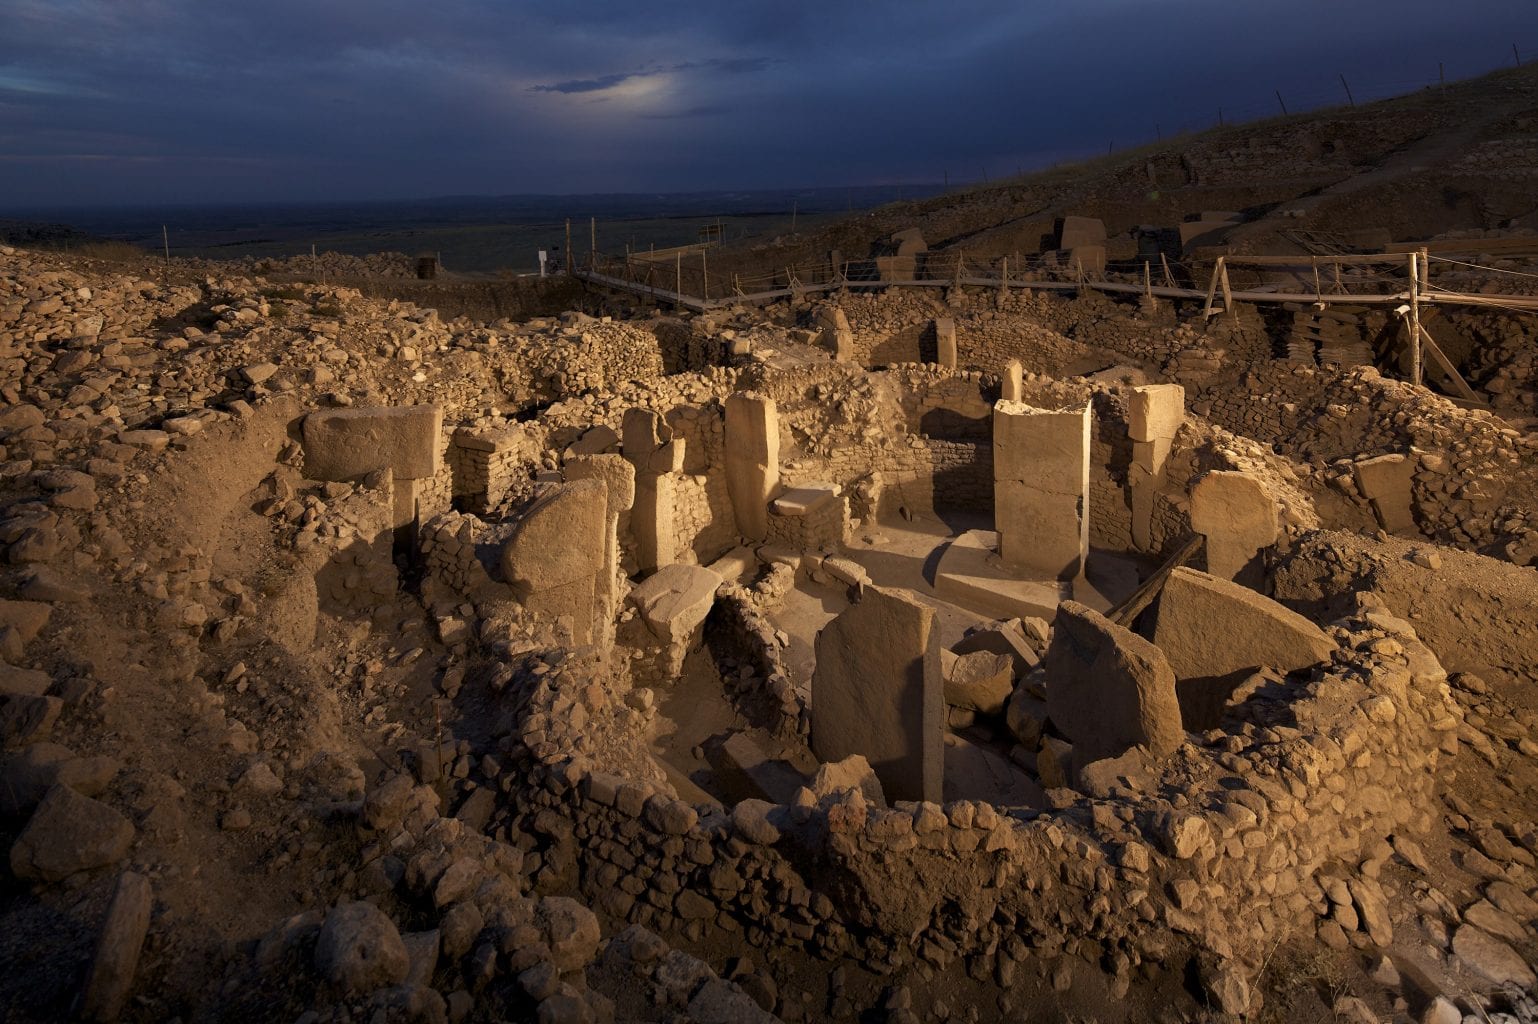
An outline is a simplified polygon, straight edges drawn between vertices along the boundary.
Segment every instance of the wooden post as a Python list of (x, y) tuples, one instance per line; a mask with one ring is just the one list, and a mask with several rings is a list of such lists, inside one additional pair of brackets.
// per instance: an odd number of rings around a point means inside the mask
[(1237, 320), (1237, 311), (1233, 300), (1225, 257), (1219, 257), (1222, 262), (1221, 279), (1222, 290), (1226, 309), (1232, 319)]
[(1418, 386), (1422, 383), (1421, 354), (1422, 343), (1419, 310), (1420, 291), (1419, 286), (1419, 255), (1412, 252), (1409, 259), (1410, 330), (1411, 382)]
[(1008, 274), (1009, 258), (1006, 256), (1001, 259), (1000, 284), (1000, 290), (1001, 294), (1007, 294)]
[(1316, 300), (1322, 302), (1322, 289), (1317, 258), (1312, 258), (1313, 273), (1316, 292)]
[(1218, 290), (1223, 267), (1224, 257), (1220, 256), (1215, 261), (1206, 297), (1204, 309), (1204, 319), (1210, 319), (1214, 314), (1214, 300)]
[(675, 293), (681, 300), (682, 294), (681, 271), (681, 249), (675, 253), (675, 269), (676, 273), (675, 280)]
[(709, 297), (708, 286), (708, 267), (707, 250), (703, 245), (701, 250), (702, 266), (702, 297), (704, 301), (708, 302)]
[(566, 275), (571, 276), (573, 272), (573, 258), (571, 232), (571, 223), (570, 218), (566, 218), (566, 248), (563, 259)]
[(163, 235), (164, 257), (167, 270), (169, 270), (170, 264), (168, 236), (168, 231), (166, 225), (162, 225)]
[(1343, 73), (1342, 72), (1339, 76), (1348, 98), (1348, 103), (1350, 107), (1355, 108), (1354, 99), (1348, 83)]
[(1176, 282), (1172, 274), (1166, 255), (1161, 250), (1160, 257), (1165, 281), (1169, 287), (1176, 288)]
[(1151, 269), (1149, 261), (1144, 260), (1144, 297), (1152, 300), (1151, 291)]
[(1276, 97), (1281, 107), (1282, 113), (1284, 116), (1288, 115), (1288, 111), (1281, 94), (1279, 90), (1276, 90)]
[(590, 217), (590, 245), (589, 270), (596, 270), (596, 216)]

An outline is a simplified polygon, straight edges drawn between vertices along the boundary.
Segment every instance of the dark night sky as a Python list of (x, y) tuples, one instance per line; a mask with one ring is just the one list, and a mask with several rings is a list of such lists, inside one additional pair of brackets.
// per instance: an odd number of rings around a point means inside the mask
[(1360, 99), (1402, 92), (1436, 80), (1439, 60), (1453, 79), (1512, 64), (1512, 45), (1538, 60), (1538, 0), (925, 0), (718, 0), (714, 2), (437, 0), (0, 0), (0, 206), (399, 198), (440, 195), (695, 190), (977, 179), (1152, 140), (1156, 131), (1207, 128), (1218, 116), (1253, 118), (1277, 112), (1274, 89), (1296, 110), (1341, 101), (1340, 71)]

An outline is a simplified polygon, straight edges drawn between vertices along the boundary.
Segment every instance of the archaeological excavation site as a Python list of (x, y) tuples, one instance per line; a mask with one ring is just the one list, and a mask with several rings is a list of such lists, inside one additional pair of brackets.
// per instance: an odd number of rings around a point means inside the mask
[(479, 278), (403, 254), (214, 260), (3, 246), (0, 258), (0, 1020), (388, 1022), (1369, 1022), (1510, 1024), (1538, 1019), (1538, 71), (1532, 65), (1426, 94), (1215, 131), (1119, 157), (882, 207), (794, 234), (629, 252), (602, 222), (574, 216), (567, 264), (538, 277)]

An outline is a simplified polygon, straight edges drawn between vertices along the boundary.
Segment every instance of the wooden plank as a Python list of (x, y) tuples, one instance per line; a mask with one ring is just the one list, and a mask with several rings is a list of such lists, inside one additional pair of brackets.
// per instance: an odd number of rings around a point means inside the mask
[(1193, 534), (1131, 595), (1121, 604), (1107, 614), (1109, 620), (1128, 629), (1132, 621), (1153, 602), (1174, 569), (1188, 563), (1204, 545), (1204, 538), (1198, 534)]
[(1431, 253), (1455, 253), (1468, 254), (1522, 252), (1538, 252), (1538, 236), (1514, 236), (1503, 238), (1483, 238), (1449, 239), (1421, 242), (1392, 243), (1384, 248), (1384, 255), (1401, 255), (1424, 250)]
[(1468, 384), (1455, 367), (1421, 324), (1419, 328), (1424, 345), (1424, 350), (1441, 370), (1448, 381), (1464, 400), (1480, 402), (1480, 397)]

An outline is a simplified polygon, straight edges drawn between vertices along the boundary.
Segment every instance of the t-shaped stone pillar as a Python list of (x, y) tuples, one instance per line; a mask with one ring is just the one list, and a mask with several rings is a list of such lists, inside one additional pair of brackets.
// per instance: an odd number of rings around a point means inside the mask
[(779, 485), (779, 430), (776, 404), (772, 398), (740, 391), (728, 397), (725, 404), (725, 435), (728, 490), (739, 533), (750, 540), (763, 541), (768, 537), (768, 503), (774, 497)]
[(1129, 435), (1133, 443), (1133, 459), (1129, 472), (1132, 506), (1132, 540), (1137, 549), (1146, 551), (1152, 547), (1152, 514), (1155, 496), (1164, 479), (1164, 468), (1172, 443), (1184, 420), (1184, 388), (1177, 383), (1133, 387), (1129, 402)]
[(1275, 543), (1280, 532), (1275, 501), (1256, 478), (1239, 471), (1213, 471), (1204, 475), (1191, 491), (1191, 528), (1205, 537), (1208, 574), (1258, 589), (1262, 586), (1264, 573), (1257, 556), (1261, 550)]
[(1008, 402), (1021, 402), (1023, 397), (1023, 367), (1019, 360), (1012, 359), (1005, 364), (1001, 377), (1001, 399)]
[(625, 412), (622, 422), (622, 454), (634, 468), (634, 502), (629, 526), (635, 538), (638, 567), (642, 572), (650, 572), (676, 561), (678, 547), (674, 517), (674, 473), (681, 469), (685, 443), (683, 438), (674, 438), (671, 429), (655, 411), (633, 407)]
[(1002, 400), (995, 404), (993, 422), (995, 494), (995, 522), (999, 537), (999, 555), (1009, 569), (1061, 579), (1073, 579), (1083, 573), (1088, 551), (1089, 466), (1091, 421), (1089, 403), (1077, 410), (1051, 411)]
[(937, 364), (944, 368), (955, 369), (958, 364), (958, 348), (955, 321), (951, 318), (939, 318), (934, 320), (937, 348)]

